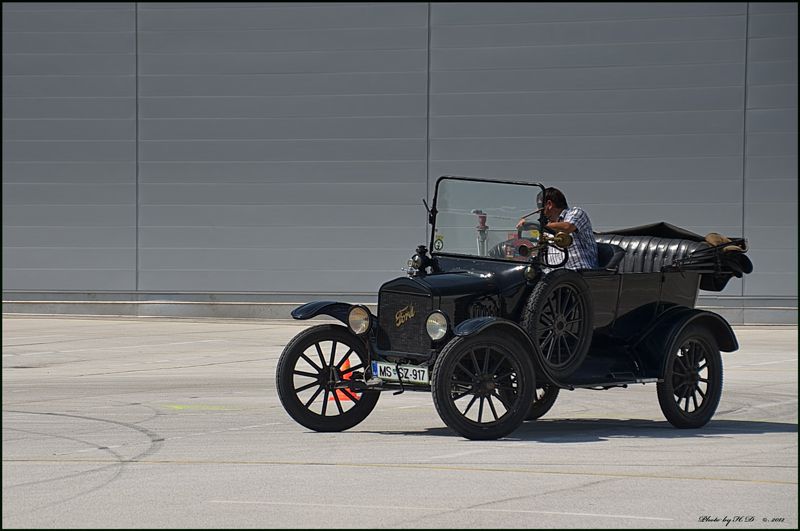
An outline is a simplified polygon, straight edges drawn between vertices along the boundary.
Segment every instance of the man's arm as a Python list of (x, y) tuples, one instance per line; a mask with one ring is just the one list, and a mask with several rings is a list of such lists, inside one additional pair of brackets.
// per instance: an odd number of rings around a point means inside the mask
[(565, 221), (561, 221), (559, 222), (549, 222), (546, 226), (551, 229), (557, 232), (562, 232), (571, 233), (576, 232), (577, 228), (573, 223)]

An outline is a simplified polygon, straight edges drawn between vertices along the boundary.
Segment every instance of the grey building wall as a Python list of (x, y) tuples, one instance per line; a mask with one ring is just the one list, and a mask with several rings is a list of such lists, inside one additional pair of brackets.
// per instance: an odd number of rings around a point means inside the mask
[(75, 3), (3, 3), (2, 33), (3, 51), (2, 81), (3, 149), (3, 290), (135, 290), (136, 269), (136, 131), (135, 24), (134, 3)]
[(382, 280), (396, 275), (412, 247), (425, 236), (420, 200), (425, 194), (427, 47), (427, 4), (168, 4), (140, 4), (139, 11), (140, 242), (139, 286), (141, 290), (304, 292), (373, 292)]
[[(369, 294), (384, 280), (397, 275), (413, 247), (425, 239), (424, 212), (420, 203), (439, 174), (453, 174), (538, 180), (562, 187), (571, 202), (587, 207), (598, 231), (662, 220), (702, 233), (714, 231), (749, 237), (756, 271), (719, 294), (704, 294), (705, 304), (724, 306), (736, 322), (772, 319), (770, 307), (797, 306), (797, 4), (728, 3), (298, 4), (289, 3), (29, 4), (3, 3), (3, 298), (31, 292), (230, 294), (299, 297), (318, 293)], [(778, 318), (796, 320), (796, 311)]]
[[(431, 174), (450, 172), (472, 175), (523, 175), (562, 188), (570, 203), (583, 206), (591, 214), (594, 230), (602, 231), (663, 220), (702, 233), (742, 234), (743, 140), (746, 4), (569, 4), (435, 4), (432, 11), (431, 74)], [(725, 289), (725, 295), (742, 295), (742, 282), (736, 279)]]
[[(798, 14), (796, 4), (750, 3), (749, 7), (746, 101), (745, 170), (743, 222), (758, 272), (744, 278), (744, 295), (758, 306), (774, 306), (788, 299), (796, 306), (797, 296), (798, 219), (797, 204), (798, 165), (797, 144), (798, 88), (797, 84)], [(770, 310), (744, 309), (744, 322), (761, 321), (769, 317)]]

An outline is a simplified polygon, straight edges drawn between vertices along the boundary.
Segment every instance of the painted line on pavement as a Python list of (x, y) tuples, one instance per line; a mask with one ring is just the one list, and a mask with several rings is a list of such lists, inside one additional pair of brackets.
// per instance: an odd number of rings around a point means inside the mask
[(773, 403), (761, 404), (757, 405), (749, 406), (751, 409), (756, 408), (763, 408), (779, 406), (793, 404), (798, 402), (798, 400), (797, 399), (793, 399), (788, 401)]
[(731, 367), (732, 369), (736, 369), (744, 367), (750, 367), (776, 364), (790, 362), (794, 362), (798, 361), (798, 358), (792, 358), (794, 359), (789, 359), (772, 361), (756, 363), (747, 364), (736, 366)]
[(336, 509), (344, 508), (365, 509), (386, 509), (395, 511), (399, 509), (420, 510), (440, 512), (464, 511), (470, 512), (505, 513), (530, 514), (543, 514), (565, 516), (595, 517), (657, 521), (673, 521), (673, 519), (667, 518), (641, 516), (635, 515), (565, 512), (509, 509), (466, 508), (440, 507), (398, 506), (388, 506), (357, 504), (359, 505), (291, 502), (252, 501), (236, 500), (210, 500), (206, 503), (264, 505), (276, 505), (306, 507), (318, 507)]
[(455, 453), (448, 454), (444, 455), (433, 456), (427, 459), (422, 461), (428, 461), (436, 459), (443, 459), (459, 457), (481, 453), (489, 452), (492, 449), (486, 449), (466, 451)]
[[(224, 465), (293, 466), (400, 469), (447, 472), (483, 472), (513, 474), (581, 476), (620, 478), (651, 479), (663, 481), (707, 481), (783, 485), (797, 485), (797, 481), (790, 481), (763, 479), (745, 479), (740, 477), (674, 476), (654, 474), (646, 474), (611, 472), (567, 471), (553, 471), (513, 468), (448, 465), (430, 464), (346, 463), (305, 462), (261, 460), (244, 461), (240, 460), (167, 460), (143, 459), (135, 461), (137, 465)], [(61, 464), (74, 462), (79, 463), (113, 463), (117, 461), (105, 459), (39, 459), (3, 459), (3, 463), (43, 463)]]
[(222, 340), (210, 339), (208, 340), (202, 340), (183, 342), (161, 343), (123, 346), (115, 347), (102, 347), (62, 350), (55, 350), (21, 353), (17, 355), (25, 356), (43, 354), (59, 354), (77, 352), (99, 351), (116, 350), (135, 348), (162, 347), (167, 346), (215, 342), (227, 342), (227, 340)]

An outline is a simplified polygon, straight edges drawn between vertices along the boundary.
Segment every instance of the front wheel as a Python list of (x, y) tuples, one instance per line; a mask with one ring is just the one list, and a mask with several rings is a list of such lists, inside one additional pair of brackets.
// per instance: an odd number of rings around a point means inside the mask
[(276, 374), (276, 381), (279, 398), (285, 410), (298, 423), (310, 429), (321, 432), (336, 432), (349, 429), (363, 421), (373, 410), (381, 393), (375, 391), (355, 392), (341, 386), (342, 382), (353, 377), (356, 372), (363, 374), (367, 368), (368, 356), (363, 342), (343, 327), (334, 325), (320, 325), (308, 329), (297, 335), (285, 348), (279, 359)]
[(534, 398), (535, 388), (534, 369), (530, 356), (521, 344), (508, 336), (489, 331), (470, 337), (455, 337), (442, 350), (435, 363), (431, 381), (434, 404), (441, 418), (447, 426), (466, 438), (480, 440), (497, 439), (509, 434), (522, 423)]
[(657, 396), (663, 415), (676, 428), (698, 428), (704, 426), (711, 418), (715, 412), (721, 397), (722, 387), (722, 362), (720, 352), (713, 335), (706, 328), (691, 326), (681, 332), (675, 344), (676, 348), (669, 352), (663, 382), (657, 383)]

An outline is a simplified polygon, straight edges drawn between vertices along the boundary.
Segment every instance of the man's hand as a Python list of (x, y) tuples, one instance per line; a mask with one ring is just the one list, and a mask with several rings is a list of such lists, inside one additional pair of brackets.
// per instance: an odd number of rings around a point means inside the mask
[(526, 221), (526, 219), (525, 218), (521, 218), (518, 222), (516, 226), (516, 229), (520, 230)]

